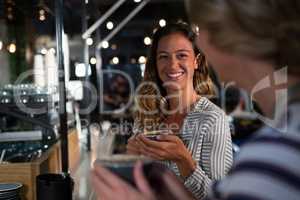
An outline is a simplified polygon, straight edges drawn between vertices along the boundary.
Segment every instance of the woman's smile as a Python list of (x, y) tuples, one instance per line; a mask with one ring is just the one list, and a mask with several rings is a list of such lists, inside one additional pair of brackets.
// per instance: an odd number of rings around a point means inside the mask
[(182, 69), (181, 71), (170, 72), (166, 73), (167, 77), (171, 80), (175, 81), (181, 78), (185, 73)]

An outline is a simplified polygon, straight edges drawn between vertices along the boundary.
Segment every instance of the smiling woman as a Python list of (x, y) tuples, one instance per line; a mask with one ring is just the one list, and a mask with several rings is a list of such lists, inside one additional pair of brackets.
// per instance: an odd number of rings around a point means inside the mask
[[(148, 156), (156, 160), (162, 161), (179, 177), (183, 180), (185, 185), (193, 194), (197, 199), (201, 199), (205, 197), (209, 183), (213, 180), (219, 179), (226, 175), (232, 163), (232, 147), (228, 121), (223, 111), (207, 99), (205, 96), (214, 94), (213, 85), (208, 73), (208, 67), (204, 55), (200, 53), (195, 44), (196, 34), (192, 30), (188, 24), (180, 22), (173, 24), (169, 24), (164, 27), (159, 28), (154, 32), (150, 54), (146, 65), (145, 76), (144, 80), (138, 90), (137, 102), (138, 108), (135, 120), (135, 135), (129, 139), (127, 147), (127, 152), (131, 154), (138, 154)], [(166, 134), (158, 135), (155, 140), (147, 138), (145, 135), (150, 131), (163, 129)]]

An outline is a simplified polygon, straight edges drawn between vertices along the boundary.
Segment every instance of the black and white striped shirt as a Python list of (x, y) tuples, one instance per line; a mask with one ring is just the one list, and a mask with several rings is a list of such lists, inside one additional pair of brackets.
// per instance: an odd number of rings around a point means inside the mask
[(257, 137), (254, 138), (246, 144), (243, 147), (235, 161), (235, 164), (226, 178), (219, 182), (214, 183), (209, 193), (209, 199), (223, 199), (264, 200), (300, 200), (300, 103), (289, 106), (288, 113), (288, 124), (287, 131), (283, 132), (278, 128), (274, 128), (266, 127), (257, 133)]
[[(207, 99), (208, 98), (203, 97), (195, 104), (195, 106), (192, 111), (185, 117), (180, 133), (184, 143), (191, 153), (193, 158), (197, 163), (196, 169), (189, 177), (184, 180), (184, 185), (191, 191), (195, 198), (202, 199), (206, 196), (209, 185), (214, 180), (218, 180), (225, 176), (229, 170), (232, 164), (232, 144), (229, 126), (229, 123), (225, 114), (222, 110)], [(175, 163), (170, 162), (166, 165), (180, 177), (179, 171)]]

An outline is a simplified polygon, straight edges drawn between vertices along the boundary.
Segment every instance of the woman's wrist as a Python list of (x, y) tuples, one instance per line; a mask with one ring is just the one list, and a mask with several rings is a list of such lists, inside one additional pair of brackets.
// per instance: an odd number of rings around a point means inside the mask
[(181, 159), (176, 162), (176, 164), (179, 170), (182, 177), (185, 178), (186, 178), (192, 174), (196, 168), (197, 165), (195, 160), (193, 159), (191, 155), (185, 155), (187, 156), (183, 156), (182, 159)]

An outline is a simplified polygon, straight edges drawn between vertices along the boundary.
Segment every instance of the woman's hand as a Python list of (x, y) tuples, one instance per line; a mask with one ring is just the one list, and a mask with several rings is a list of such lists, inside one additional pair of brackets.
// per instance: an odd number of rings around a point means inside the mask
[(91, 173), (91, 179), (94, 190), (97, 195), (98, 199), (113, 200), (121, 200), (125, 199), (132, 200), (155, 200), (155, 197), (143, 173), (142, 168), (142, 163), (138, 162), (134, 168), (134, 177), (137, 189), (136, 189), (118, 177), (110, 171), (98, 164), (95, 164), (93, 169)]
[(166, 160), (175, 162), (182, 176), (185, 177), (189, 176), (196, 168), (196, 164), (191, 155), (179, 137), (174, 135), (161, 135), (157, 137), (157, 141), (154, 141), (147, 138), (141, 134), (136, 137), (138, 141), (139, 146), (140, 144), (139, 151), (140, 153), (146, 156), (148, 156), (157, 160)]
[(128, 140), (128, 144), (126, 146), (126, 152), (129, 154), (139, 155), (141, 154), (140, 150), (140, 146), (139, 142), (134, 134), (133, 136), (131, 136)]

